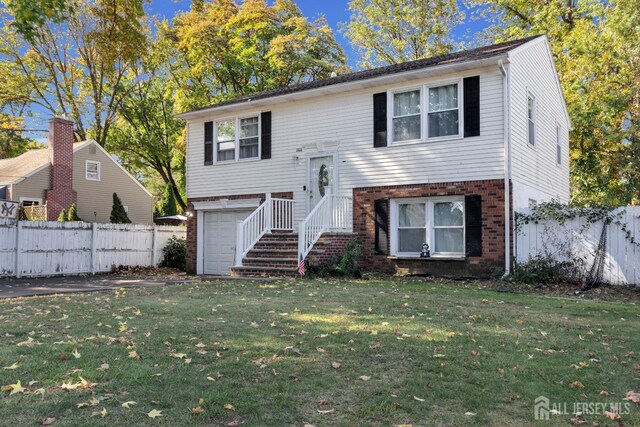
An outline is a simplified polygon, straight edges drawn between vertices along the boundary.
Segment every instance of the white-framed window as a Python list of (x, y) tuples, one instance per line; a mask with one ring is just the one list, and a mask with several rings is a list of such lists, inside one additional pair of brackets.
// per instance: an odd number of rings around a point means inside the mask
[(391, 208), (391, 251), (393, 255), (412, 257), (420, 256), (424, 243), (428, 243), (432, 257), (463, 257), (465, 253), (465, 238), (464, 197), (459, 197), (416, 198), (398, 199), (392, 199)]
[(96, 161), (87, 160), (86, 162), (85, 177), (87, 180), (100, 181), (100, 162)]
[(246, 117), (238, 117), (221, 120), (215, 122), (215, 163), (229, 162), (259, 158), (260, 154), (260, 119), (258, 115)]
[(461, 103), (461, 80), (452, 81), (393, 91), (388, 95), (389, 126), (391, 130), (389, 134), (390, 144), (443, 139), (456, 138), (461, 136), (461, 114), (462, 108)]
[(556, 157), (557, 165), (562, 165), (562, 129), (560, 125), (556, 123)]
[(40, 198), (20, 197), (20, 203), (24, 206), (28, 207), (29, 206), (38, 206), (42, 205), (42, 199)]
[(535, 146), (536, 134), (536, 101), (535, 96), (528, 92), (527, 99), (527, 112), (528, 134), (528, 142), (530, 146)]

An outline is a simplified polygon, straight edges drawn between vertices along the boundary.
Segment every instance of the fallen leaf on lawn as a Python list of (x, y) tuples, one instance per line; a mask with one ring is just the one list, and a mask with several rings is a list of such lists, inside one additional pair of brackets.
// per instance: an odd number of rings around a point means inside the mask
[(621, 417), (618, 413), (608, 412), (610, 411), (605, 411), (604, 414), (606, 417), (612, 420), (621, 419)]
[(576, 426), (587, 425), (587, 421), (579, 418), (571, 418), (570, 423), (571, 421), (571, 424)]
[(79, 389), (81, 389), (90, 388), (98, 384), (90, 382), (81, 377), (79, 377), (80, 381), (76, 383), (74, 383), (70, 381), (66, 383), (64, 383), (59, 387), (63, 390), (69, 391)]
[(190, 358), (188, 358), (184, 360), (185, 365), (186, 364), (190, 364), (192, 359)]
[(465, 412), (465, 414), (463, 415), (468, 416), (473, 416), (477, 415), (476, 413), (472, 412)]
[(154, 409), (148, 413), (147, 416), (154, 419), (158, 417), (164, 416), (162, 414), (162, 412), (163, 411)]
[(316, 350), (321, 353), (325, 353), (326, 351), (326, 350), (320, 347), (317, 347)]
[(134, 351), (129, 352), (128, 357), (134, 359), (140, 359), (140, 357), (138, 353), (134, 350)]
[(38, 383), (38, 381), (32, 380), (33, 381), (29, 381), (28, 386), (33, 386), (33, 385)]
[(331, 364), (332, 368), (336, 369), (340, 368), (341, 364), (337, 362), (334, 362)]
[(316, 411), (320, 414), (327, 414), (334, 413), (335, 411), (335, 409), (331, 409), (327, 410), (318, 410)]
[(39, 395), (44, 396), (45, 390), (44, 388), (38, 388), (40, 389), (36, 389), (33, 393), (35, 395)]
[(630, 391), (626, 393), (624, 400), (629, 400), (635, 403), (639, 403), (640, 405), (640, 392)]
[(204, 413), (204, 409), (201, 407), (199, 406), (191, 409), (192, 413), (196, 414), (200, 414)]
[(3, 367), (4, 370), (14, 370), (18, 368), (20, 366), (16, 363), (11, 364), (13, 365), (7, 367)]
[(72, 353), (73, 356), (77, 359), (78, 359), (82, 356), (81, 355), (77, 350), (78, 349), (74, 349)]
[(605, 397), (610, 395), (611, 394), (607, 391), (605, 390), (601, 390), (603, 391), (600, 391), (599, 395), (601, 396), (605, 396)]
[(25, 389), (22, 386), (20, 381), (19, 380), (14, 384), (9, 385), (11, 388), (10, 395), (16, 394), (19, 393), (24, 393)]
[(187, 355), (184, 353), (172, 353), (169, 355), (173, 358), (182, 359), (186, 358)]
[(93, 412), (91, 416), (95, 416), (99, 415), (103, 418), (107, 415), (107, 411), (106, 408), (102, 408), (102, 410), (98, 412), (99, 411)]
[(123, 408), (130, 409), (131, 404), (132, 405), (136, 405), (138, 403), (134, 401), (129, 401), (122, 403), (122, 405), (121, 405)]
[(207, 345), (203, 343), (199, 343), (195, 345), (195, 347), (200, 348), (205, 348), (206, 346)]
[(420, 398), (416, 396), (413, 396), (413, 399), (420, 402), (425, 402), (425, 399)]
[(398, 424), (400, 425), (396, 425), (395, 427), (413, 427), (412, 424)]
[(444, 358), (447, 356), (443, 354), (434, 354), (434, 356), (432, 357), (437, 358)]
[(304, 423), (304, 427), (316, 427), (315, 425), (306, 423), (305, 425)]
[(234, 405), (230, 404), (231, 403), (227, 403), (225, 404), (224, 405), (224, 409), (231, 410), (235, 410), (235, 409)]
[(27, 337), (29, 338), (25, 341), (15, 344), (19, 347), (28, 347), (30, 348), (36, 345), (41, 345), (41, 343), (36, 341), (31, 337)]
[(365, 381), (369, 381), (371, 377), (369, 376), (363, 375), (357, 378), (361, 379), (359, 380)]
[(56, 420), (56, 418), (48, 417), (49, 418), (45, 418), (40, 425), (47, 426), (54, 424)]
[(108, 364), (101, 364), (100, 368), (97, 369), (100, 371), (105, 371), (109, 369), (110, 365)]
[(574, 388), (582, 388), (585, 386), (579, 381), (573, 381), (569, 383), (569, 387)]

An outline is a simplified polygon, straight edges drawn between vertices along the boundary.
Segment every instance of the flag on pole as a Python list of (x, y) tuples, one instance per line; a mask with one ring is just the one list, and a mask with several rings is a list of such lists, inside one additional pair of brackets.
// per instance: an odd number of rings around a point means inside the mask
[(305, 275), (305, 262), (303, 257), (300, 253), (298, 267), (298, 271), (301, 277), (304, 277)]

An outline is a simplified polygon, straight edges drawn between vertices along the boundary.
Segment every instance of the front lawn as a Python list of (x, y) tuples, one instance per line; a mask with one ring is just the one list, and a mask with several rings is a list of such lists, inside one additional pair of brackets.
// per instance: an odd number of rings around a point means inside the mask
[[(640, 391), (640, 311), (637, 305), (496, 292), (473, 284), (394, 279), (350, 282), (344, 281), (253, 282), (231, 281), (0, 301), (0, 425), (110, 426), (159, 425), (271, 426), (436, 425), (571, 425), (586, 420), (589, 425), (640, 425), (640, 405), (624, 399), (629, 390)], [(545, 395), (557, 409), (572, 411), (574, 403), (622, 404), (621, 420), (611, 420), (604, 415), (551, 415), (551, 421), (534, 421), (534, 399)]]

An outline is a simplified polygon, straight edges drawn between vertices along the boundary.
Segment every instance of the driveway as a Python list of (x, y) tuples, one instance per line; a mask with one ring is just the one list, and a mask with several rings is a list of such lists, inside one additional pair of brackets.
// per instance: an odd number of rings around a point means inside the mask
[(172, 284), (200, 282), (200, 278), (194, 276), (178, 275), (155, 275), (133, 276), (109, 275), (54, 277), (24, 278), (10, 278), (0, 279), (0, 299), (8, 298), (66, 293), (98, 291), (132, 287), (162, 286)]

